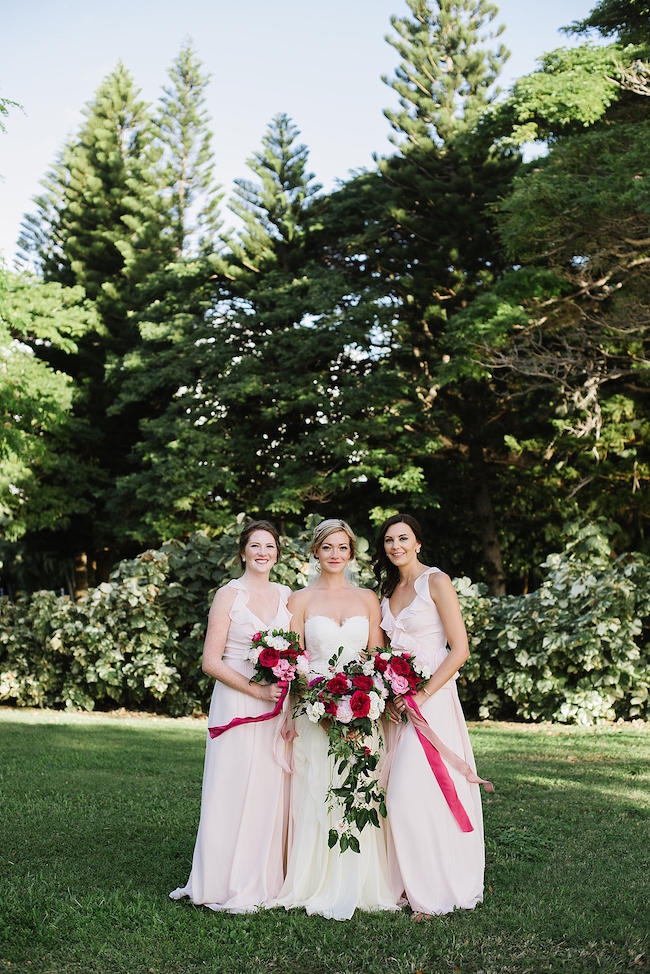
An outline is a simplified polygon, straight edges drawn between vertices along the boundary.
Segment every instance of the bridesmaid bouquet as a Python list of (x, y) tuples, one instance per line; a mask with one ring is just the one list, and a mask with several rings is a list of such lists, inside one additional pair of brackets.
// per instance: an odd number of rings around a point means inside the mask
[(251, 646), (244, 659), (254, 664), (254, 674), (250, 682), (281, 682), (291, 684), (296, 678), (305, 680), (309, 672), (309, 654), (300, 647), (298, 635), (294, 631), (287, 632), (281, 629), (276, 629), (271, 632), (267, 631), (254, 633)]
[(309, 672), (309, 656), (300, 646), (297, 634), (280, 629), (254, 633), (250, 649), (242, 656), (243, 660), (254, 663), (254, 673), (249, 682), (280, 683), (282, 688), (281, 695), (273, 709), (257, 716), (235, 717), (228, 724), (207, 728), (212, 739), (217, 738), (230, 729), (247, 724), (266, 721), (277, 717), (281, 712), (290, 688), (294, 680), (304, 683)]
[[(390, 648), (386, 649), (378, 649), (373, 659), (375, 671), (382, 677), (388, 689), (388, 693), (391, 700), (397, 696), (408, 693), (416, 694), (430, 679), (432, 674), (429, 668), (425, 665), (420, 663), (413, 654)], [(406, 712), (402, 712), (402, 720), (407, 722), (408, 718)]]
[(379, 828), (379, 814), (386, 818), (386, 810), (383, 791), (378, 784), (376, 771), (380, 756), (378, 748), (374, 746), (373, 732), (384, 709), (388, 691), (381, 676), (375, 672), (374, 661), (352, 662), (340, 667), (336, 664), (342, 650), (330, 660), (331, 677), (320, 676), (311, 681), (297, 708), (297, 713), (304, 713), (313, 723), (326, 724), (329, 741), (328, 754), (334, 758), (336, 771), (340, 779), (338, 786), (331, 785), (328, 794), (330, 811), (337, 802), (342, 808), (342, 817), (335, 828), (330, 829), (328, 840), (330, 849), (339, 844), (341, 853), (349, 849), (358, 853), (360, 848), (358, 835), (368, 823)]

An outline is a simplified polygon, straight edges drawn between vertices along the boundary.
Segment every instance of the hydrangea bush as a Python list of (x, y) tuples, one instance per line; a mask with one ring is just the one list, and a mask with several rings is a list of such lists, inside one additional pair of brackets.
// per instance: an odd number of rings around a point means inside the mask
[[(213, 681), (201, 671), (201, 655), (209, 606), (217, 587), (241, 573), (235, 545), (243, 519), (242, 515), (215, 538), (199, 532), (186, 543), (174, 542), (119, 564), (108, 581), (90, 590), (75, 602), (46, 591), (0, 601), (0, 701), (38, 707), (155, 709), (173, 715), (207, 711)], [(590, 723), (604, 719), (650, 717), (650, 643), (648, 633), (650, 610), (650, 568), (640, 554), (614, 556), (606, 524), (576, 524), (567, 526), (565, 549), (546, 558), (544, 581), (538, 590), (526, 596), (487, 597), (485, 586), (462, 577), (454, 580), (470, 639), (471, 655), (460, 674), (459, 689), (469, 716)], [(295, 589), (307, 584), (308, 546), (317, 517), (311, 517), (299, 535), (283, 540), (284, 556), (273, 577)], [(367, 541), (361, 540), (359, 557), (361, 585), (372, 585)]]

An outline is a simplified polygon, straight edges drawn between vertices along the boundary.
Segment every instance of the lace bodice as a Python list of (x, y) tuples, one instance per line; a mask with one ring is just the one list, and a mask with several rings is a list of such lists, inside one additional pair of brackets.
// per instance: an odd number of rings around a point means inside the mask
[(310, 657), (310, 671), (316, 674), (327, 675), (328, 660), (343, 646), (343, 652), (339, 659), (339, 664), (344, 665), (360, 657), (361, 652), (367, 648), (369, 632), (369, 622), (367, 616), (353, 616), (347, 619), (340, 625), (332, 618), (318, 615), (309, 617), (305, 623), (305, 645)]

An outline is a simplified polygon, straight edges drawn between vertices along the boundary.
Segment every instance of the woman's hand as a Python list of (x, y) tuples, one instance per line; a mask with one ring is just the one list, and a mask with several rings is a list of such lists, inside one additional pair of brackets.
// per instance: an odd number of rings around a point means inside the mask
[(278, 683), (274, 683), (270, 684), (258, 684), (259, 690), (259, 699), (265, 701), (272, 703), (277, 703), (282, 693), (282, 689)]
[[(403, 697), (399, 696), (392, 700), (388, 700), (386, 704), (386, 710), (388, 714), (388, 718), (391, 722), (396, 723), (400, 722), (402, 712), (404, 708)], [(398, 701), (401, 701), (401, 710), (398, 706)]]

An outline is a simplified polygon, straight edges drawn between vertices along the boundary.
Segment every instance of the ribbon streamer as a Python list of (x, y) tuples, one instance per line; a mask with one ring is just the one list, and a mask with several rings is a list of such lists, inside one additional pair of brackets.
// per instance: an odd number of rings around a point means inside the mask
[[(443, 758), (471, 783), (482, 784), (487, 792), (494, 792), (494, 787), (491, 782), (479, 777), (465, 761), (443, 743), (431, 728), (421, 713), (413, 695), (409, 693), (402, 696), (409, 711), (409, 716), (432, 771), (442, 791), (449, 808), (462, 831), (467, 832), (473, 831), (473, 827), (456, 791), (455, 786), (444, 763)], [(380, 784), (385, 788), (387, 784), (391, 766), (401, 734), (400, 734), (386, 755), (380, 775)]]
[(263, 722), (278, 716), (282, 710), (283, 705), (290, 686), (283, 681), (277, 681), (282, 688), (281, 695), (272, 711), (270, 711), (257, 716), (239, 717), (235, 717), (226, 725), (208, 727), (208, 731), (212, 739), (217, 738), (227, 731), (235, 727), (251, 723)]

